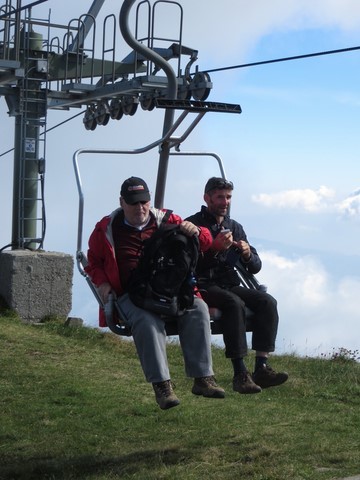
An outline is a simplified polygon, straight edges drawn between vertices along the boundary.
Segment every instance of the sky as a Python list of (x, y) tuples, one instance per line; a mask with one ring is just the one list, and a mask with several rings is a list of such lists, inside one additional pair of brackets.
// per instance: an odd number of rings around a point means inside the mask
[[(331, 355), (342, 347), (352, 352), (360, 348), (360, 315), (357, 299), (360, 289), (360, 254), (359, 250), (360, 210), (359, 116), (360, 112), (360, 50), (241, 68), (225, 68), (257, 62), (360, 46), (360, 4), (355, 0), (255, 0), (251, 2), (240, 0), (211, 1), (207, 0), (179, 0), (184, 12), (183, 44), (199, 51), (197, 65), (200, 71), (208, 71), (213, 85), (208, 100), (241, 105), (242, 114), (208, 112), (181, 147), (181, 152), (214, 152), (222, 158), (227, 176), (235, 184), (231, 215), (244, 226), (250, 243), (256, 247), (263, 261), (263, 269), (257, 276), (278, 301), (280, 320), (277, 342), (277, 353), (293, 353), (305, 356)], [(47, 230), (44, 247), (48, 251), (58, 251), (75, 255), (77, 240), (78, 195), (72, 162), (74, 152), (82, 148), (132, 150), (144, 147), (162, 137), (163, 110), (143, 111), (139, 108), (134, 116), (110, 121), (107, 126), (98, 126), (95, 131), (86, 131), (80, 116), (47, 133), (46, 180), (45, 187)], [(132, 175), (144, 177), (154, 195), (159, 152), (155, 149), (143, 155), (82, 155), (79, 160), (85, 196), (84, 238), (82, 248), (86, 251), (86, 242), (97, 220), (118, 206), (119, 189), (123, 180)], [(211, 157), (178, 156), (170, 158), (164, 205), (184, 217), (198, 211), (203, 202), (203, 188), (208, 178), (220, 173), (216, 161)], [(0, 209), (2, 221), (0, 247), (11, 242), (11, 225), (13, 157), (10, 153), (0, 157)], [(51, 0), (33, 9), (33, 18), (47, 18), (50, 12), (51, 22), (65, 24), (89, 10), (90, 1)], [(97, 303), (75, 265), (72, 316), (81, 317), (87, 325), (97, 326)], [(13, 147), (14, 119), (8, 116), (5, 100), (1, 98), (0, 154)], [(178, 33), (177, 11), (159, 11), (156, 18), (162, 35), (169, 39)], [(78, 108), (66, 112), (49, 110), (47, 120), (48, 129), (79, 113)], [(121, 2), (106, 0), (97, 20), (99, 36), (104, 16), (112, 13), (119, 16)], [(117, 60), (126, 56), (131, 50), (118, 35)]]

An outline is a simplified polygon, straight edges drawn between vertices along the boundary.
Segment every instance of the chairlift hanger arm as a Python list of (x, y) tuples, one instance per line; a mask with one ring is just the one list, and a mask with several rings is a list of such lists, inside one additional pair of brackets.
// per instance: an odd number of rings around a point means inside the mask
[[(136, 0), (124, 0), (123, 4), (120, 11), (119, 19), (120, 29), (124, 39), (134, 50), (143, 55), (155, 64), (159, 68), (164, 70), (168, 80), (168, 89), (167, 94), (169, 99), (177, 99), (177, 80), (176, 75), (171, 65), (158, 54), (138, 41), (130, 32), (129, 23), (129, 13)], [(157, 177), (156, 185), (155, 200), (154, 204), (158, 208), (163, 208), (163, 203), (168, 164), (170, 144), (167, 140), (163, 142), (160, 153)], [(163, 133), (163, 137), (167, 136), (172, 127), (174, 119), (174, 110), (166, 109), (164, 114)]]
[(136, 0), (124, 0), (119, 16), (119, 23), (121, 32), (125, 41), (137, 52), (141, 54), (146, 58), (152, 61), (162, 69), (163, 69), (168, 79), (168, 84), (169, 98), (176, 98), (177, 88), (177, 82), (175, 72), (169, 63), (157, 53), (153, 50), (147, 47), (136, 39), (132, 34), (129, 27), (129, 13)]

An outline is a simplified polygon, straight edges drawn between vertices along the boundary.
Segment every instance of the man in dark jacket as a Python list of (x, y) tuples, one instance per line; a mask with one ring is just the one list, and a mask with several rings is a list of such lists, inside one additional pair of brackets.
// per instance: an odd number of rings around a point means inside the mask
[[(202, 206), (201, 211), (187, 218), (191, 222), (200, 227), (207, 227), (211, 232), (213, 239), (212, 246), (203, 255), (199, 261), (197, 269), (198, 283), (202, 296), (208, 305), (220, 309), (222, 313), (221, 318), (225, 348), (225, 355), (232, 360), (234, 372), (233, 383), (233, 390), (243, 394), (260, 393), (261, 389), (282, 384), (288, 379), (288, 374), (284, 372), (275, 372), (268, 364), (269, 352), (275, 351), (275, 342), (279, 320), (276, 300), (270, 295), (263, 291), (240, 286), (239, 277), (234, 266), (239, 261), (249, 273), (255, 274), (260, 271), (262, 264), (256, 249), (250, 245), (242, 225), (229, 217), (228, 213), (232, 199), (233, 183), (218, 177), (211, 177), (205, 185), (204, 199), (207, 206)], [(254, 312), (252, 342), (252, 347), (256, 352), (255, 368), (251, 376), (244, 363), (244, 358), (247, 354), (245, 306)]]
[[(150, 207), (150, 195), (148, 187), (143, 178), (131, 177), (122, 184), (120, 196), (120, 207), (100, 221), (96, 226), (89, 239), (88, 264), (86, 270), (105, 304), (111, 291), (118, 297), (117, 303), (124, 322), (130, 327), (146, 380), (152, 383), (157, 402), (161, 409), (167, 409), (178, 405), (179, 401), (173, 390), (166, 353), (166, 340), (165, 319), (159, 315), (136, 306), (130, 299), (127, 291), (132, 271), (138, 264), (144, 241), (153, 235), (163, 221), (166, 211)], [(213, 375), (211, 351), (211, 340), (208, 308), (203, 300), (197, 296), (191, 309), (177, 319), (180, 342), (184, 358), (186, 374), (194, 379), (192, 394), (213, 398), (224, 398), (225, 391), (217, 385)], [(198, 235), (201, 250), (206, 250), (212, 244), (211, 236), (206, 228), (199, 228), (190, 222), (182, 220), (178, 215), (168, 212), (167, 223), (179, 225), (181, 232), (188, 236)], [(103, 315), (100, 318), (100, 326), (105, 326)]]

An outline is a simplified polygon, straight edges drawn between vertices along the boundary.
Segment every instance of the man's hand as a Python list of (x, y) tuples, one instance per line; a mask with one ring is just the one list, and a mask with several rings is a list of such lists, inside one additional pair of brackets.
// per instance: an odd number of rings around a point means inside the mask
[(212, 250), (219, 251), (224, 251), (230, 248), (233, 244), (233, 239), (232, 232), (230, 231), (221, 231), (216, 237), (213, 242), (212, 245)]
[(251, 252), (250, 245), (246, 242), (243, 240), (238, 241), (240, 242), (234, 243), (241, 252), (242, 257), (245, 262), (249, 261), (251, 257)]
[(105, 282), (100, 285), (97, 290), (104, 304), (106, 304), (108, 300), (108, 297), (111, 292), (111, 286), (109, 283)]
[(183, 233), (187, 236), (191, 237), (192, 236), (197, 236), (199, 235), (199, 231), (198, 227), (191, 222), (187, 221), (183, 221), (180, 225), (180, 229), (182, 233)]

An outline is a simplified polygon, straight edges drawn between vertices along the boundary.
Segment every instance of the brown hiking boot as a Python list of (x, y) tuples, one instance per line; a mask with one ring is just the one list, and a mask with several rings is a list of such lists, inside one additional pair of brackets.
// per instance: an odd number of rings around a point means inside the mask
[(254, 382), (262, 388), (266, 388), (280, 385), (287, 381), (288, 377), (288, 373), (284, 372), (277, 372), (268, 365), (264, 365), (264, 366), (258, 369), (253, 373), (252, 378)]
[(156, 397), (156, 401), (161, 409), (165, 410), (179, 405), (180, 402), (173, 390), (173, 386), (171, 380), (155, 383), (152, 384), (155, 392)]
[(195, 378), (194, 383), (192, 389), (192, 393), (196, 395), (201, 395), (205, 397), (214, 398), (225, 398), (225, 392), (222, 388), (217, 385), (214, 376), (207, 376), (205, 377)]
[(261, 387), (259, 386), (253, 381), (249, 372), (244, 372), (234, 376), (233, 381), (233, 390), (241, 394), (249, 394), (260, 393), (261, 391)]

